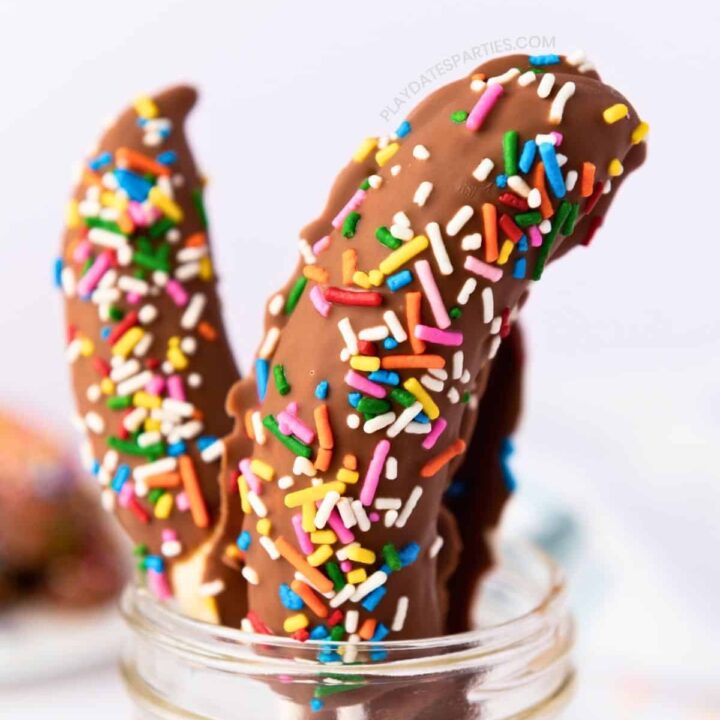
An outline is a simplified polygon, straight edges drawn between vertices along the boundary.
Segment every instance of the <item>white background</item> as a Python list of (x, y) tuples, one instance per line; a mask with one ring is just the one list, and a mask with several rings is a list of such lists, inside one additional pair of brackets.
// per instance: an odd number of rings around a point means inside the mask
[[(531, 36), (554, 38), (556, 52), (585, 48), (607, 80), (624, 92), (651, 126), (649, 162), (626, 185), (594, 246), (557, 264), (536, 289), (523, 318), (530, 341), (529, 383), (516, 467), (525, 488), (546, 487), (584, 519), (584, 551), (573, 572), (581, 618), (584, 682), (575, 710), (577, 718), (614, 717), (602, 703), (632, 703), (632, 717), (718, 718), (720, 565), (718, 561), (720, 478), (716, 454), (720, 417), (717, 219), (718, 6), (694, 0), (681, 3), (579, 2), (460, 1), (257, 2), (37, 2), (0, 0), (0, 352), (0, 400), (65, 432), (71, 406), (62, 354), (61, 303), (50, 284), (71, 168), (96, 137), (102, 121), (139, 93), (181, 81), (197, 83), (204, 95), (190, 126), (197, 158), (211, 179), (208, 201), (230, 332), (245, 363), (258, 339), (262, 302), (293, 268), (297, 231), (320, 210), (334, 175), (364, 135), (393, 131), (409, 104), (387, 123), (380, 112), (428, 67), (476, 45)], [(128, 717), (118, 682), (110, 669), (64, 682), (0, 691), (0, 718)], [(448, 81), (473, 69), (461, 63)]]

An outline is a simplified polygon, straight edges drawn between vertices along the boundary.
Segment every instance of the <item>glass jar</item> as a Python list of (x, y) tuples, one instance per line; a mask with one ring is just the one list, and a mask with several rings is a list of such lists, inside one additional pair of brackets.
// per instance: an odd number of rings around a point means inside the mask
[(300, 643), (292, 639), (253, 634), (195, 621), (179, 615), (139, 587), (128, 588), (122, 601), (123, 612), (132, 632), (122, 663), (122, 672), (139, 719), (284, 720), (495, 720), (557, 718), (570, 696), (574, 675), (571, 657), (573, 625), (566, 605), (564, 577), (552, 560), (528, 544), (503, 545), (496, 568), (485, 577), (476, 610), (477, 629), (461, 634), (417, 640), (357, 643), (352, 649), (353, 662), (322, 664), (316, 657), (330, 646), (343, 656), (348, 643), (320, 641)]

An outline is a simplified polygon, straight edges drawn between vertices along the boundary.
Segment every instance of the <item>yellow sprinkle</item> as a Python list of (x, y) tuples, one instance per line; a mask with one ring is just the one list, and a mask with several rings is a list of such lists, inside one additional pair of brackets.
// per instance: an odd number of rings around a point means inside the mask
[(214, 275), (213, 267), (211, 259), (207, 256), (200, 259), (199, 275), (200, 279), (204, 281), (211, 281)]
[(607, 124), (612, 124), (628, 116), (628, 106), (622, 103), (618, 103), (609, 107), (603, 111), (603, 118)]
[(243, 475), (238, 476), (238, 485), (241, 503), (241, 507), (244, 514), (248, 515), (252, 512), (252, 508), (249, 502), (248, 497), (248, 486), (246, 481)]
[(380, 167), (384, 166), (397, 152), (401, 146), (397, 143), (390, 143), (384, 148), (378, 151), (375, 156), (375, 160)]
[(402, 384), (406, 390), (416, 397), (421, 404), (426, 415), (432, 420), (437, 419), (440, 414), (439, 408), (416, 378), (410, 378)]
[(263, 536), (269, 536), (271, 529), (271, 521), (267, 518), (261, 518), (256, 525), (256, 529), (259, 534)]
[(115, 383), (108, 377), (101, 379), (100, 386), (101, 392), (106, 395), (113, 395), (115, 391)]
[(380, 369), (381, 362), (379, 357), (373, 356), (362, 356), (358, 355), (350, 358), (350, 365), (355, 370), (365, 372), (373, 372)]
[(624, 169), (622, 164), (619, 159), (615, 158), (609, 163), (608, 170), (608, 174), (612, 177), (616, 177), (622, 175)]
[(93, 341), (89, 338), (84, 337), (81, 341), (80, 350), (80, 354), (84, 357), (91, 357), (94, 353), (95, 347)]
[(178, 336), (171, 336), (168, 340), (168, 346), (171, 347), (179, 347), (180, 343), (180, 337)]
[(380, 270), (374, 269), (370, 271), (368, 276), (370, 284), (375, 287), (379, 287), (383, 284), (385, 277), (383, 273)]
[(310, 534), (310, 539), (313, 544), (324, 545), (330, 545), (334, 544), (337, 540), (335, 533), (331, 530), (322, 530), (320, 531), (315, 531)]
[(307, 616), (303, 613), (299, 613), (286, 618), (283, 623), (283, 628), (284, 632), (291, 634), (308, 626), (309, 622)]
[(649, 131), (649, 124), (642, 120), (632, 132), (631, 136), (631, 140), (632, 144), (637, 144), (641, 142), (645, 138)]
[(159, 113), (158, 107), (152, 98), (146, 95), (142, 95), (135, 99), (133, 106), (137, 114), (144, 119), (154, 119), (158, 117)]
[(81, 225), (81, 218), (78, 207), (78, 202), (73, 199), (68, 202), (65, 215), (66, 227), (69, 229), (75, 229)]
[(365, 564), (373, 564), (376, 559), (375, 553), (371, 550), (359, 547), (351, 547), (347, 549), (347, 555), (348, 559), (354, 562), (359, 562)]
[(425, 250), (429, 245), (428, 239), (423, 235), (418, 235), (398, 249), (394, 251), (379, 264), (379, 270), (387, 276), (391, 274), (414, 257)]
[(187, 358), (181, 350), (177, 347), (170, 347), (167, 352), (167, 358), (175, 370), (182, 370), (186, 369), (189, 363)]
[(155, 517), (159, 519), (167, 519), (172, 511), (174, 500), (172, 494), (165, 492), (158, 500), (155, 504), (154, 511)]
[(363, 582), (367, 579), (367, 574), (365, 568), (357, 568), (347, 573), (346, 576), (347, 582), (351, 584), (356, 585)]
[(299, 507), (304, 504), (317, 501), (322, 499), (331, 491), (336, 491), (342, 496), (347, 488), (343, 482), (333, 481), (315, 486), (289, 493), (285, 495), (284, 502), (286, 507), (291, 508)]
[(138, 326), (134, 326), (127, 330), (116, 342), (112, 347), (112, 354), (118, 356), (125, 358), (129, 355), (140, 340), (141, 340), (145, 333), (144, 329)]
[(269, 482), (273, 481), (275, 474), (274, 468), (264, 461), (257, 459), (252, 459), (250, 466), (253, 473), (265, 481)]
[(377, 138), (369, 137), (364, 139), (359, 147), (352, 156), (353, 161), (358, 162), (363, 162), (374, 149), (377, 145)]
[(347, 484), (354, 484), (358, 482), (359, 476), (359, 472), (355, 471), (345, 468), (340, 468), (335, 476), (337, 480)]
[(153, 418), (147, 418), (144, 423), (144, 430), (147, 432), (160, 432), (162, 425), (161, 420)]
[(229, 558), (234, 560), (238, 560), (242, 558), (242, 551), (234, 544), (227, 544), (224, 550), (224, 555)]
[(169, 218), (176, 223), (182, 222), (183, 218), (183, 213), (181, 207), (168, 196), (158, 187), (154, 186), (150, 191), (148, 195), (149, 201)]
[(503, 243), (497, 262), (500, 266), (506, 264), (514, 247), (513, 241), (506, 239)]
[(368, 289), (372, 287), (367, 273), (360, 271), (355, 271), (352, 277), (353, 282), (360, 287), (364, 289)]
[(122, 210), (126, 209), (129, 201), (125, 195), (109, 191), (106, 191), (101, 194), (101, 204), (106, 207)]
[(153, 395), (144, 391), (138, 391), (132, 396), (133, 405), (136, 407), (142, 407), (148, 409), (156, 409), (161, 407), (162, 403), (162, 398), (159, 396)]
[(331, 545), (320, 545), (314, 552), (307, 556), (308, 563), (313, 567), (318, 567), (328, 560), (333, 555), (333, 551)]
[(315, 531), (315, 522), (316, 510), (314, 502), (305, 502), (302, 506), (302, 528), (304, 531), (309, 533)]

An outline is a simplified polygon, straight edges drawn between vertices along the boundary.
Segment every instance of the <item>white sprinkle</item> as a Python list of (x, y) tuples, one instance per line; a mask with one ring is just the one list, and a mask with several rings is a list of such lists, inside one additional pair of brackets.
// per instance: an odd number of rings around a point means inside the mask
[(453, 354), (452, 363), (452, 379), (459, 379), (462, 373), (463, 366), (464, 360), (464, 354), (462, 350), (458, 350)]
[(447, 397), (451, 404), (456, 404), (460, 401), (460, 396), (459, 392), (456, 387), (451, 387), (447, 394)]
[(270, 537), (266, 536), (259, 536), (259, 542), (266, 551), (269, 557), (273, 560), (279, 560), (280, 554), (274, 542)]
[(401, 343), (407, 340), (407, 334), (402, 324), (393, 310), (389, 310), (383, 313), (383, 318), (387, 325), (394, 339), (399, 343)]
[(98, 305), (108, 304), (116, 302), (120, 299), (121, 295), (120, 291), (116, 288), (99, 288), (93, 292), (91, 296), (91, 302)]
[(274, 317), (278, 315), (282, 310), (284, 306), (284, 298), (282, 294), (278, 293), (272, 297), (268, 303), (267, 308), (269, 314)]
[(205, 293), (195, 293), (191, 298), (181, 318), (180, 325), (183, 330), (192, 330), (197, 324), (206, 305), (207, 299)]
[(162, 441), (162, 437), (161, 433), (154, 431), (149, 432), (144, 432), (139, 435), (137, 439), (137, 442), (140, 447), (148, 447)]
[(266, 441), (266, 435), (264, 426), (262, 423), (262, 417), (260, 411), (255, 410), (251, 416), (251, 421), (255, 442), (259, 445), (264, 445)]
[(276, 348), (280, 335), (280, 330), (276, 327), (272, 327), (268, 329), (263, 342), (258, 352), (259, 357), (266, 360), (272, 356)]
[(188, 385), (192, 388), (198, 388), (202, 386), (202, 375), (195, 372), (188, 375)]
[(181, 282), (193, 279), (199, 276), (201, 267), (199, 262), (190, 262), (178, 266), (173, 273), (174, 277)]
[(124, 428), (129, 432), (132, 433), (136, 432), (147, 417), (148, 413), (147, 409), (142, 407), (136, 407), (131, 412), (124, 416), (122, 423)]
[(355, 633), (357, 629), (358, 625), (359, 617), (359, 612), (356, 610), (348, 610), (345, 616), (345, 629), (347, 633)]
[(361, 340), (373, 342), (384, 340), (389, 334), (389, 330), (387, 326), (383, 325), (379, 325), (361, 330), (358, 334), (358, 338)]
[(130, 276), (121, 276), (118, 280), (118, 287), (125, 292), (132, 293), (143, 296), (148, 294), (149, 286), (147, 282)]
[(409, 433), (407, 434), (423, 435), (427, 434), (431, 431), (431, 427), (430, 423), (411, 422), (404, 428), (404, 432)]
[(146, 370), (120, 383), (116, 387), (116, 395), (131, 395), (137, 391), (142, 389), (146, 384), (152, 380), (153, 374), (150, 370)]
[(253, 510), (258, 517), (263, 518), (267, 516), (267, 508), (265, 504), (262, 500), (253, 490), (249, 490), (247, 494), (247, 498), (250, 505)]
[(603, 187), (603, 194), (605, 195), (610, 193), (612, 189), (612, 181), (608, 179), (605, 183)]
[(557, 161), (559, 166), (562, 167), (566, 164), (568, 160), (567, 156), (561, 153), (557, 153), (556, 156)]
[(360, 500), (352, 500), (351, 505), (352, 509), (357, 521), (358, 527), (362, 532), (366, 532), (370, 529), (371, 525), (370, 521)]
[(433, 183), (428, 181), (421, 182), (416, 191), (413, 198), (413, 202), (422, 208), (424, 206), (431, 193), (433, 189)]
[(566, 57), (566, 61), (572, 66), (576, 67), (585, 61), (586, 57), (585, 51), (581, 50), (577, 50), (572, 53)]
[(468, 278), (464, 283), (462, 287), (457, 296), (457, 301), (459, 305), (464, 305), (468, 302), (471, 295), (477, 287), (477, 280), (474, 278)]
[(353, 429), (357, 429), (360, 425), (361, 420), (359, 416), (355, 414), (349, 414), (347, 417), (346, 422), (349, 428)]
[(386, 583), (388, 577), (386, 573), (380, 570), (374, 572), (371, 576), (358, 586), (351, 598), (351, 601), (356, 603), (361, 601), (366, 596)]
[(429, 150), (424, 146), (419, 144), (413, 147), (413, 156), (417, 159), (421, 160), (425, 160), (429, 159), (430, 155)]
[(449, 257), (447, 251), (438, 222), (431, 222), (426, 225), (426, 232), (430, 242), (431, 246), (433, 252), (440, 271), (442, 275), (450, 275), (453, 271), (453, 266)]
[(74, 272), (71, 267), (64, 267), (61, 273), (61, 283), (65, 296), (69, 298), (75, 296), (76, 290), (76, 281)]
[(84, 420), (86, 428), (97, 435), (102, 434), (105, 428), (105, 423), (102, 417), (98, 413), (91, 411), (86, 414)]
[(182, 551), (182, 545), (180, 541), (176, 540), (168, 540), (161, 543), (161, 554), (166, 557), (174, 558), (180, 555)]
[(112, 368), (110, 375), (111, 380), (116, 383), (120, 382), (138, 373), (141, 369), (141, 365), (139, 361), (135, 359), (130, 359)]
[(404, 227), (411, 228), (411, 222), (409, 218), (406, 213), (402, 211), (397, 211), (393, 216), (393, 223)]
[(448, 379), (448, 374), (446, 370), (442, 368), (429, 368), (428, 373), (432, 376), (444, 382)]
[(476, 168), (473, 172), (473, 177), (477, 180), (481, 182), (486, 180), (492, 171), (494, 167), (494, 162), (489, 158), (484, 158)]
[(335, 609), (341, 606), (353, 596), (356, 590), (355, 585), (348, 583), (330, 600), (329, 604), (331, 608)]
[(224, 448), (224, 444), (222, 440), (218, 439), (206, 447), (201, 452), (201, 458), (205, 463), (209, 463), (221, 458), (223, 456)]
[(398, 498), (390, 498), (380, 497), (375, 499), (374, 504), (375, 508), (380, 511), (384, 510), (388, 510), (392, 509), (399, 510), (402, 505), (402, 501)]
[(133, 350), (133, 354), (137, 357), (144, 357), (149, 350), (153, 342), (154, 338), (153, 334), (147, 331), (136, 344)]
[(550, 73), (545, 73), (542, 77), (538, 86), (537, 91), (537, 95), (541, 98), (547, 98), (552, 90), (555, 80), (554, 74)]
[(171, 398), (165, 398), (162, 402), (162, 409), (180, 417), (190, 417), (195, 413), (195, 408), (192, 403)]
[(494, 316), (494, 298), (492, 289), (489, 286), (483, 289), (481, 296), (483, 305), (483, 320), (486, 325), (491, 322)]
[(311, 265), (316, 264), (317, 260), (316, 256), (315, 256), (309, 243), (304, 239), (300, 239), (298, 245), (299, 243), (299, 250), (302, 257), (306, 264)]
[(386, 512), (384, 516), (383, 522), (385, 527), (389, 528), (393, 527), (398, 517), (398, 511), (393, 509)]
[(549, 116), (550, 122), (558, 124), (562, 121), (563, 115), (567, 102), (573, 95), (576, 88), (575, 83), (571, 81), (567, 81), (562, 86), (556, 95), (551, 105)]
[(409, 423), (422, 411), (422, 404), (418, 401), (417, 401), (402, 411), (395, 421), (394, 413), (388, 413), (393, 415), (393, 422), (387, 431), (387, 436), (393, 438), (395, 437), (406, 428)]
[(390, 233), (396, 238), (405, 241), (411, 240), (415, 236), (411, 228), (401, 224), (393, 224), (390, 228)]
[(156, 461), (138, 466), (133, 469), (133, 478), (138, 481), (143, 481), (152, 476), (175, 471), (177, 467), (177, 460), (173, 457), (167, 457)]
[(520, 74), (520, 70), (517, 68), (511, 68), (501, 75), (492, 77), (487, 80), (487, 84), (488, 86), (496, 84), (505, 84), (510, 81), (516, 77)]
[(194, 354), (197, 348), (197, 341), (194, 337), (186, 336), (181, 339), (180, 345), (180, 349), (186, 354), (190, 355)]
[(454, 237), (464, 226), (473, 215), (475, 210), (469, 205), (463, 205), (456, 213), (446, 226), (446, 232), (450, 237)]
[(490, 330), (490, 334), (494, 335), (499, 333), (502, 326), (502, 319), (499, 315), (498, 317), (494, 317), (491, 323)]
[(218, 595), (225, 590), (225, 583), (220, 579), (203, 583), (198, 587), (198, 594), (202, 597), (213, 597)]
[(300, 456), (296, 456), (293, 465), (293, 474), (298, 475), (304, 475), (313, 478), (316, 476), (316, 470), (312, 462), (307, 458)]
[(499, 335), (495, 335), (491, 341), (490, 349), (488, 355), (489, 359), (493, 359), (496, 355), (498, 350), (501, 343), (501, 338)]
[(394, 412), (389, 411), (366, 421), (363, 426), (363, 429), (365, 433), (371, 434), (388, 426), (393, 424), (397, 418)]
[(395, 480), (397, 477), (398, 469), (398, 465), (397, 458), (393, 456), (389, 456), (386, 461), (385, 468), (385, 475), (386, 479), (391, 480)]
[(368, 183), (373, 189), (377, 189), (381, 187), (382, 183), (382, 177), (378, 175), (371, 175), (368, 179)]
[(398, 600), (394, 616), (391, 627), (392, 631), (399, 632), (403, 629), (407, 615), (409, 603), (409, 598), (406, 596), (401, 596)]
[(241, 630), (246, 633), (254, 633), (255, 631), (253, 626), (250, 620), (246, 617), (241, 619)]
[(102, 468), (107, 471), (111, 473), (115, 471), (119, 462), (119, 455), (117, 451), (111, 449), (106, 452), (103, 458), (102, 463)]
[(93, 243), (101, 246), (115, 249), (119, 249), (123, 247), (127, 247), (127, 240), (124, 235), (106, 230), (102, 228), (91, 228), (88, 233), (88, 239)]
[(578, 69), (580, 73), (585, 73), (596, 69), (594, 63), (590, 62), (586, 62), (582, 64), (581, 64)]
[(507, 180), (507, 185), (516, 193), (526, 199), (532, 189), (523, 178), (518, 175), (512, 175)]
[(428, 374), (424, 374), (420, 379), (421, 384), (429, 390), (433, 392), (442, 392), (444, 389), (444, 383), (440, 380), (434, 378)]
[(533, 188), (528, 195), (527, 199), (529, 207), (533, 209), (540, 207), (542, 201), (542, 197), (539, 189)]
[(423, 488), (417, 484), (411, 492), (403, 507), (403, 508), (396, 522), (395, 526), (400, 528), (404, 527), (415, 508), (423, 493)]
[(469, 383), (471, 377), (470, 372), (467, 368), (465, 368), (461, 376), (460, 381), (461, 383), (465, 384)]
[(199, 260), (207, 255), (207, 245), (201, 245), (199, 246), (186, 247), (178, 250), (176, 254), (176, 258), (179, 263), (185, 263)]
[(351, 506), (350, 500), (346, 497), (341, 497), (338, 501), (336, 506), (342, 521), (346, 528), (350, 529), (357, 524), (357, 520)]
[(537, 145), (541, 144), (546, 143), (556, 146), (559, 139), (554, 135), (550, 134), (536, 134), (535, 141)]
[(115, 508), (117, 494), (111, 489), (105, 489), (101, 494), (101, 506), (103, 510), (109, 513), (113, 512)]
[(396, 176), (401, 172), (402, 166), (398, 164), (399, 165), (394, 165), (392, 166), (390, 171), (392, 176)]
[(576, 170), (572, 170), (567, 172), (565, 184), (567, 192), (571, 192), (574, 188), (578, 178), (578, 174)]
[(431, 546), (429, 550), (429, 557), (434, 558), (438, 555), (444, 544), (444, 538), (441, 536), (437, 536)]
[(472, 251), (476, 250), (480, 248), (482, 244), (482, 235), (478, 232), (479, 233), (474, 233), (464, 236), (461, 242), (461, 249), (465, 251)]
[(357, 355), (359, 351), (356, 333), (353, 329), (350, 321), (348, 317), (345, 317), (340, 320), (337, 325), (345, 343), (346, 348), (351, 355)]
[(325, 496), (321, 502), (319, 507), (316, 513), (314, 522), (317, 529), (323, 529), (326, 525), (332, 512), (340, 498), (340, 494), (336, 491), (330, 491)]
[(277, 483), (279, 488), (283, 490), (289, 489), (289, 488), (294, 486), (294, 479), (289, 475), (285, 475), (278, 478)]
[(549, 233), (552, 227), (550, 220), (546, 219), (545, 218), (538, 226), (539, 229), (542, 234), (546, 234)]
[(518, 84), (524, 87), (529, 85), (536, 80), (536, 74), (532, 71), (527, 71), (518, 77)]
[(147, 325), (153, 322), (157, 317), (158, 313), (157, 309), (154, 305), (146, 304), (140, 310), (138, 314), (138, 318), (141, 324)]
[(258, 574), (254, 569), (247, 565), (245, 565), (241, 572), (242, 576), (252, 585), (259, 585), (259, 578)]

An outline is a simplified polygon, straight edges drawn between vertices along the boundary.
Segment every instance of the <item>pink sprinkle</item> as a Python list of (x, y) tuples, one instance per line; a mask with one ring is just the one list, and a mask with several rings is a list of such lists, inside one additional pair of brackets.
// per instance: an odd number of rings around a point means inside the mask
[(314, 285), (309, 295), (312, 303), (315, 308), (321, 316), (327, 318), (331, 308), (331, 304), (326, 300), (320, 285)]
[(424, 325), (416, 325), (414, 333), (416, 338), (435, 344), (450, 346), (460, 346), (463, 342), (463, 332), (446, 331)]
[(499, 83), (488, 86), (483, 93), (472, 109), (466, 120), (466, 125), (470, 130), (474, 131), (478, 130), (497, 101), (504, 92), (504, 87)]
[(380, 516), (378, 512), (374, 511), (370, 512), (372, 513), (369, 513), (368, 517), (371, 522), (377, 522), (380, 520)]
[(320, 239), (312, 245), (312, 249), (313, 253), (317, 256), (323, 252), (328, 249), (331, 243), (331, 239), (328, 234)]
[(244, 458), (239, 463), (239, 468), (250, 488), (256, 495), (260, 495), (262, 493), (262, 489), (260, 481), (252, 471), (250, 465), (250, 458)]
[(86, 240), (78, 243), (73, 253), (73, 257), (74, 261), (80, 263), (84, 263), (90, 256), (92, 252), (92, 243)]
[(530, 237), (531, 245), (533, 247), (539, 247), (542, 245), (543, 241), (542, 235), (537, 225), (533, 225), (528, 228), (528, 233)]
[(382, 471), (391, 446), (387, 439), (383, 439), (377, 443), (371, 459), (363, 482), (363, 486), (359, 497), (361, 502), (364, 506), (368, 506), (372, 505), (377, 489)]
[(350, 386), (373, 397), (381, 399), (386, 397), (387, 391), (380, 385), (369, 380), (352, 369), (348, 371), (345, 377), (345, 382)]
[(165, 287), (168, 294), (176, 305), (181, 306), (185, 306), (188, 301), (188, 294), (179, 282), (173, 278), (173, 279), (168, 280)]
[(168, 377), (167, 382), (168, 393), (171, 398), (182, 402), (186, 401), (186, 394), (181, 376), (176, 374)]
[(175, 502), (177, 509), (182, 512), (189, 510), (190, 504), (187, 495), (185, 491), (182, 491), (176, 495)]
[(296, 514), (292, 516), (291, 521), (294, 528), (297, 539), (301, 549), (304, 554), (309, 555), (314, 552), (314, 547), (308, 534), (302, 529), (302, 520), (301, 515)]
[(332, 221), (332, 226), (337, 229), (343, 222), (349, 213), (357, 209), (362, 204), (367, 192), (359, 188), (348, 202)]
[(129, 507), (134, 498), (134, 487), (133, 483), (129, 482), (125, 482), (119, 492), (118, 497), (118, 501), (121, 507), (125, 508)]
[(496, 282), (502, 278), (503, 272), (500, 268), (494, 267), (484, 262), (473, 256), (467, 256), (464, 265), (465, 269), (492, 282)]
[(113, 260), (113, 254), (109, 251), (103, 251), (95, 260), (91, 266), (83, 276), (77, 283), (77, 294), (82, 297), (89, 297), (111, 265)]
[(305, 423), (295, 415), (282, 410), (277, 416), (280, 431), (285, 435), (294, 435), (299, 439), (307, 444), (311, 444), (315, 438), (315, 432)]
[(297, 416), (298, 414), (298, 410), (299, 406), (297, 401), (291, 401), (286, 407), (286, 411), (292, 415)]
[(441, 417), (432, 423), (431, 431), (426, 436), (422, 443), (422, 447), (427, 450), (432, 449), (440, 436), (447, 427), (447, 421)]
[(334, 508), (328, 519), (328, 523), (338, 538), (343, 544), (347, 544), (353, 542), (355, 538), (354, 534), (345, 526), (337, 511)]
[(347, 560), (340, 562), (340, 567), (343, 572), (350, 572), (353, 568), (353, 566), (351, 562)]
[(170, 528), (164, 528), (161, 533), (161, 537), (163, 541), (173, 541), (178, 539), (178, 534), (174, 529)]
[(139, 227), (147, 227), (150, 223), (149, 215), (146, 211), (142, 204), (136, 201), (130, 201), (128, 204), (128, 212), (134, 224)]
[(143, 299), (143, 296), (137, 293), (133, 292), (126, 293), (126, 301), (131, 304), (135, 305), (140, 303)]
[(551, 134), (555, 139), (555, 144), (554, 142), (555, 147), (559, 147), (562, 144), (563, 140), (563, 134), (560, 132), (555, 130), (550, 132), (550, 136)]
[(151, 591), (159, 600), (164, 601), (172, 598), (172, 594), (167, 577), (165, 573), (160, 573), (152, 569), (148, 569), (147, 576), (148, 585)]
[(442, 329), (449, 327), (451, 322), (432, 272), (431, 266), (427, 260), (420, 260), (415, 263), (415, 268), (437, 324)]
[(163, 377), (159, 375), (155, 375), (145, 386), (145, 391), (151, 395), (157, 396), (161, 395), (164, 389), (165, 385), (165, 381)]

